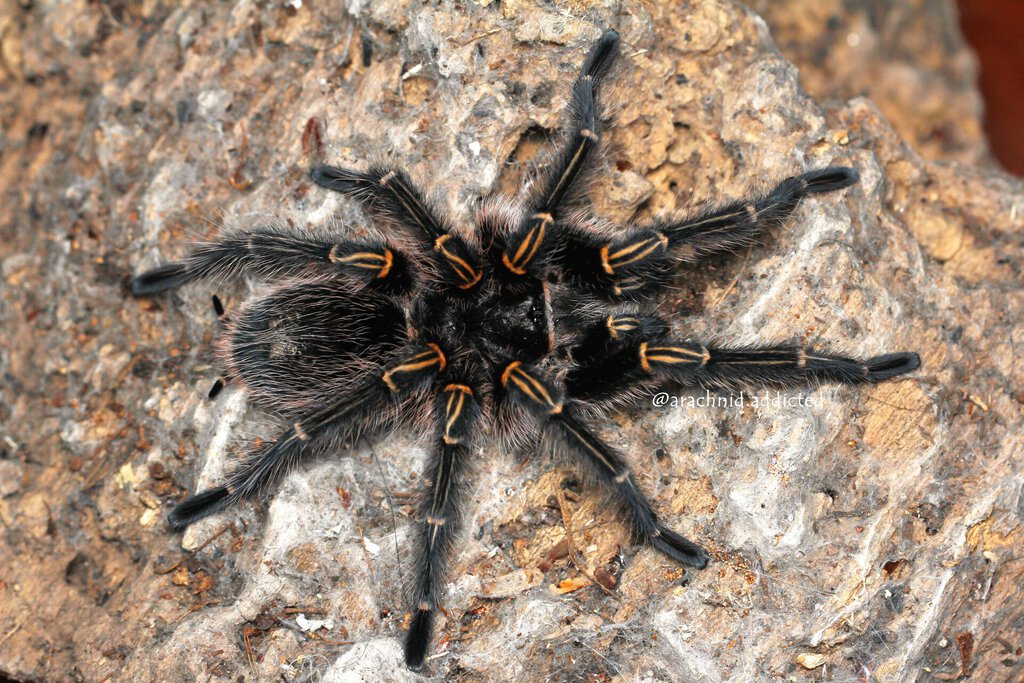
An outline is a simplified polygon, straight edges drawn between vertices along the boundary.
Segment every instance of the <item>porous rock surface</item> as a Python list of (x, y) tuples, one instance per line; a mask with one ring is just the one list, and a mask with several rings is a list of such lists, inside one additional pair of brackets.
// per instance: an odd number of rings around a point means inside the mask
[(162, 520), (177, 499), (215, 480), (248, 440), (273, 436), (276, 422), (231, 388), (211, 403), (214, 291), (234, 308), (260, 283), (200, 284), (156, 299), (132, 300), (122, 287), (129, 274), (188, 252), (188, 240), (279, 218), (301, 230), (334, 223), (339, 232), (357, 232), (366, 219), (353, 205), (311, 186), (305, 171), (316, 159), (356, 164), (382, 155), (399, 161), (462, 217), (483, 194), (517, 188), (559, 124), (569, 82), (585, 51), (606, 25), (622, 32), (625, 55), (602, 96), (616, 115), (594, 205), (613, 220), (624, 221), (745, 193), (810, 168), (843, 163), (860, 169), (860, 185), (804, 202), (791, 222), (748, 251), (685, 271), (662, 311), (684, 336), (722, 341), (797, 339), (861, 357), (896, 349), (921, 353), (921, 371), (878, 387), (793, 390), (766, 404), (696, 405), (701, 392), (682, 392), (665, 406), (641, 405), (602, 426), (603, 436), (630, 454), (639, 478), (668, 523), (711, 549), (715, 561), (703, 572), (684, 571), (655, 552), (630, 544), (615, 508), (569, 463), (482, 448), (446, 607), (426, 676), (455, 680), (703, 681), (796, 680), (1019, 680), (1024, 673), (1022, 440), (1021, 183), (991, 170), (921, 158), (865, 97), (820, 107), (752, 10), (723, 0), (682, 3), (592, 2), (346, 3), (343, 9), (305, 3), (3, 3), (0, 15), (0, 197), (0, 371), (0, 674), (19, 681), (418, 680), (401, 665), (407, 544), (425, 456), (414, 434), (403, 434), (301, 467), (269, 495), (173, 535)]

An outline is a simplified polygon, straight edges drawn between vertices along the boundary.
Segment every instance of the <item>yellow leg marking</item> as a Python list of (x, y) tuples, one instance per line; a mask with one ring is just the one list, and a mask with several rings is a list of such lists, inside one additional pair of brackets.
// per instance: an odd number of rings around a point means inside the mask
[(794, 361), (788, 360), (728, 360), (724, 361), (720, 360), (716, 363), (723, 365), (744, 365), (748, 364), (757, 365), (794, 365)]
[[(686, 228), (698, 227), (710, 223), (735, 219), (742, 217), (743, 213), (738, 211), (730, 214), (716, 215), (710, 216), (702, 220), (690, 223), (685, 223)], [(718, 231), (724, 228), (720, 228), (713, 231), (709, 231), (709, 233)]]
[(606, 273), (610, 275), (614, 274), (615, 270), (644, 259), (651, 255), (659, 248), (665, 248), (668, 244), (668, 239), (662, 234), (657, 235), (625, 246), (613, 253), (609, 252), (611, 245), (606, 245), (601, 248), (601, 255), (602, 265)]
[(510, 271), (518, 275), (524, 275), (526, 272), (525, 268), (531, 263), (544, 239), (547, 225), (554, 221), (553, 216), (549, 213), (538, 213), (531, 217), (538, 222), (534, 225), (520, 243), (514, 255), (510, 259), (506, 251), (502, 256), (502, 262)]
[(568, 181), (569, 176), (573, 173), (587, 145), (586, 139), (576, 150), (565, 171), (552, 191), (545, 201), (545, 205), (550, 204), (552, 197), (558, 194), (562, 188)]
[(589, 129), (581, 129), (580, 134), (584, 137), (596, 141), (598, 140), (598, 136), (593, 130)]
[(424, 601), (419, 603), (417, 607), (419, 611), (430, 611), (433, 609), (432, 605), (428, 602)]
[[(459, 443), (457, 439), (451, 436), (450, 432), (455, 425), (462, 412), (467, 394), (461, 391), (450, 391), (446, 408), (446, 419), (444, 439), (445, 443), (452, 445)], [(464, 388), (468, 391), (468, 386)]]
[(674, 347), (656, 346), (647, 348), (648, 353), (656, 353), (662, 355), (648, 355), (648, 359), (660, 362), (670, 363), (687, 362), (691, 361), (680, 359), (671, 354), (679, 354), (702, 360), (705, 355), (703, 352), (697, 352), (681, 347)]
[(667, 242), (667, 238), (663, 235), (658, 236), (642, 240), (628, 245), (611, 255), (611, 259), (615, 260), (627, 256), (638, 249), (652, 245), (660, 245), (664, 246)]
[(300, 422), (295, 422), (293, 425), (293, 429), (297, 437), (302, 441), (306, 441), (310, 438), (303, 428)]
[(577, 440), (581, 444), (590, 452), (611, 472), (615, 472), (615, 467), (609, 462), (600, 449), (596, 448), (584, 435), (576, 431), (573, 427), (568, 424), (563, 423), (563, 425)]
[(609, 315), (607, 319), (607, 325), (611, 338), (615, 339), (618, 338), (620, 332), (626, 332), (634, 330), (639, 326), (640, 320), (634, 317), (629, 317)]
[(807, 355), (805, 350), (801, 348), (798, 351), (797, 365), (800, 369), (806, 367)]
[(383, 254), (385, 259), (384, 266), (380, 270), (377, 277), (379, 279), (386, 278), (390, 272), (393, 264), (393, 254), (390, 250), (385, 248)]
[(503, 253), (502, 256), (502, 261), (508, 270), (518, 275), (525, 275), (525, 270), (517, 268), (512, 261), (508, 258), (507, 254)]
[(428, 516), (425, 521), (428, 524), (436, 526), (442, 526), (447, 522), (444, 518), (433, 516)]
[(434, 245), (434, 251), (441, 253), (448, 262), (453, 271), (459, 278), (463, 280), (462, 284), (458, 285), (460, 289), (469, 289), (478, 283), (482, 277), (482, 271), (477, 271), (465, 260), (446, 249), (444, 245), (453, 235), (445, 234), (436, 239)]
[(549, 414), (555, 415), (561, 413), (563, 409), (563, 404), (559, 402), (556, 403), (547, 388), (538, 380), (521, 368), (521, 362), (513, 361), (506, 368), (501, 377), (502, 387), (510, 381), (531, 400), (549, 407)]
[(613, 481), (618, 484), (626, 482), (629, 479), (630, 473), (628, 470), (614, 477)]
[(388, 184), (397, 174), (395, 170), (390, 171), (380, 178), (379, 183), (382, 187), (387, 187)]
[(501, 383), (503, 387), (507, 386), (507, 383), (510, 375), (517, 367), (521, 365), (521, 361), (514, 361), (509, 364), (503, 372), (501, 378)]
[(757, 222), (758, 217), (758, 213), (754, 204), (746, 204), (744, 208), (745, 208), (750, 217), (751, 222)]
[(385, 248), (382, 253), (370, 252), (358, 252), (347, 256), (339, 257), (336, 251), (338, 245), (334, 245), (329, 254), (330, 261), (364, 269), (379, 271), (376, 277), (380, 279), (387, 277), (393, 264), (393, 255), (391, 251)]
[(444, 369), (446, 366), (446, 358), (444, 354), (441, 350), (439, 346), (433, 343), (428, 343), (427, 345), (432, 348), (435, 352), (440, 363), (439, 371)]
[(642, 342), (639, 349), (639, 355), (641, 366), (644, 372), (649, 374), (652, 372), (647, 356), (647, 352), (648, 346), (647, 342)]
[(482, 277), (482, 271), (480, 272), (476, 272), (474, 277), (470, 280), (464, 283), (459, 285), (459, 288), (464, 290), (469, 289), (476, 285)]
[(609, 261), (609, 245), (605, 245), (601, 247), (600, 252), (601, 261), (603, 269), (608, 275), (614, 275), (614, 270)]
[(400, 387), (393, 381), (392, 375), (396, 373), (413, 372), (429, 367), (435, 364), (439, 365), (438, 371), (443, 370), (446, 366), (446, 360), (445, 356), (439, 347), (433, 343), (426, 344), (433, 350), (429, 351), (423, 351), (409, 358), (406, 362), (387, 371), (383, 374), (382, 379), (392, 392), (396, 393), (400, 391)]

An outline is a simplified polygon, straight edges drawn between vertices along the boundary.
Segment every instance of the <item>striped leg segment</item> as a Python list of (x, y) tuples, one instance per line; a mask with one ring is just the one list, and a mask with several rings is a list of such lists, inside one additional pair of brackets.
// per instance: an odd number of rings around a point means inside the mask
[(600, 118), (597, 96), (599, 85), (610, 69), (618, 53), (620, 38), (615, 30), (607, 30), (594, 46), (582, 66), (579, 74), (573, 85), (569, 110), (571, 128), (548, 173), (539, 184), (539, 191), (531, 203), (527, 218), (517, 231), (508, 237), (500, 260), (506, 271), (506, 276), (513, 279), (531, 273), (537, 275), (548, 257), (546, 246), (552, 244), (552, 229), (564, 204), (571, 196), (579, 179), (586, 171), (599, 144)]
[(578, 230), (565, 232), (570, 246), (562, 250), (560, 263), (570, 281), (584, 289), (602, 294), (613, 300), (628, 301), (641, 299), (669, 282), (674, 271), (675, 261), (669, 251), (669, 242), (665, 235), (655, 230), (630, 228), (625, 230), (621, 236), (610, 240), (602, 240)]
[(699, 568), (705, 567), (708, 561), (706, 553), (697, 545), (661, 524), (646, 497), (641, 491), (623, 455), (603, 442), (579, 416), (574, 404), (566, 399), (557, 387), (540, 376), (536, 369), (514, 362), (507, 366), (502, 376), (502, 384), (509, 398), (529, 411), (542, 423), (543, 428), (554, 435), (574, 454), (590, 464), (604, 481), (615, 493), (627, 511), (633, 529), (637, 536), (658, 550), (680, 563)]
[(311, 179), (322, 187), (340, 192), (364, 202), (375, 212), (401, 225), (415, 227), (418, 238), (434, 263), (436, 274), (453, 289), (463, 291), (473, 290), (482, 278), (479, 254), (465, 241), (451, 231), (449, 223), (438, 209), (426, 200), (404, 170), (390, 167), (374, 167), (365, 172), (319, 164), (311, 170)]
[(578, 345), (571, 350), (573, 360), (580, 366), (599, 365), (608, 361), (616, 352), (646, 339), (661, 338), (668, 333), (669, 327), (662, 319), (631, 312), (610, 314), (589, 326), (584, 333)]
[(323, 236), (299, 236), (292, 233), (270, 229), (258, 229), (253, 231), (229, 233), (216, 241), (198, 245), (184, 261), (161, 266), (133, 278), (128, 286), (134, 296), (148, 296), (200, 279), (224, 279), (250, 273), (269, 278), (306, 273), (338, 274), (350, 277), (370, 287), (390, 293), (405, 293), (410, 289), (412, 282), (406, 257), (385, 242), (336, 241)]
[(640, 368), (638, 352), (640, 344), (647, 340), (665, 338), (669, 330), (668, 324), (660, 318), (632, 313), (620, 313), (609, 315), (589, 328), (578, 346), (573, 349), (572, 357), (576, 364), (566, 377), (566, 392), (574, 399), (598, 401), (629, 394), (631, 388), (650, 382), (651, 377)]
[(684, 221), (660, 221), (645, 226), (626, 229), (621, 237), (605, 241), (580, 230), (565, 229), (566, 248), (562, 249), (559, 262), (567, 277), (579, 286), (605, 295), (614, 300), (635, 300), (650, 295), (670, 282), (677, 261), (696, 261), (709, 254), (732, 250), (751, 243), (768, 228), (787, 219), (804, 196), (838, 190), (858, 181), (858, 173), (852, 168), (830, 167), (786, 179), (767, 195), (746, 201), (735, 202)]
[(708, 254), (733, 250), (751, 243), (767, 229), (787, 219), (803, 198), (810, 195), (835, 191), (852, 185), (860, 179), (856, 169), (844, 167), (828, 167), (785, 179), (768, 194), (751, 200), (734, 202), (683, 221), (662, 221), (647, 227), (666, 236), (671, 250), (680, 260), (694, 261)]
[(413, 579), (412, 592), (413, 615), (405, 646), (406, 664), (411, 667), (421, 667), (432, 637), (434, 619), (439, 602), (443, 597), (454, 542), (461, 525), (460, 509), (464, 492), (464, 480), (471, 451), (471, 434), (480, 414), (480, 407), (473, 390), (467, 384), (453, 383), (444, 387), (436, 401), (437, 434), (427, 477), (429, 487), (421, 508), (422, 519), (416, 556), (418, 560)]
[(667, 380), (686, 386), (734, 389), (761, 385), (789, 387), (826, 383), (856, 384), (881, 382), (915, 370), (921, 365), (916, 353), (894, 353), (877, 356), (863, 361), (824, 353), (797, 345), (756, 346), (735, 348), (714, 348), (695, 342), (682, 342), (663, 339), (652, 341), (636, 340), (613, 350), (589, 364), (578, 367), (568, 376), (566, 384), (569, 394), (577, 399), (596, 400), (610, 397), (630, 387), (650, 381)]
[(436, 345), (428, 344), (408, 349), (395, 360), (342, 398), (297, 419), (274, 441), (263, 445), (251, 452), (242, 465), (231, 474), (225, 484), (201, 492), (185, 500), (170, 512), (168, 519), (174, 529), (183, 529), (198, 520), (211, 515), (261, 490), (276, 481), (306, 455), (326, 442), (349, 441), (378, 418), (374, 415), (393, 398), (408, 395), (425, 388), (445, 365), (445, 356)]
[(708, 347), (695, 342), (665, 343), (641, 343), (637, 350), (637, 359), (642, 372), (651, 375), (658, 374), (669, 377), (681, 384), (728, 388), (739, 388), (752, 385), (799, 386), (825, 382), (848, 384), (877, 383), (917, 369), (921, 363), (916, 353), (899, 353), (882, 355), (863, 361), (823, 353), (796, 345), (786, 345), (729, 349)]

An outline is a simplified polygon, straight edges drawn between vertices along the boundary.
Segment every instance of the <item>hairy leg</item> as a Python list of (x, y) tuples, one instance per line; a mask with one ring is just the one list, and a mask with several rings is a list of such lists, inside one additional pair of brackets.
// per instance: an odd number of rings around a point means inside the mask
[(674, 340), (664, 332), (668, 327), (657, 318), (627, 315), (611, 315), (589, 331), (588, 354), (566, 378), (568, 395), (580, 400), (601, 401), (640, 385), (669, 381), (683, 385), (730, 389), (762, 385), (790, 387), (829, 382), (847, 384), (878, 383), (915, 370), (921, 365), (918, 354), (905, 352), (884, 354), (863, 361), (842, 356), (824, 353), (795, 344), (785, 344), (724, 348), (708, 346), (698, 342)]
[(704, 568), (708, 561), (707, 554), (696, 544), (668, 528), (659, 521), (649, 501), (640, 488), (624, 456), (597, 437), (579, 414), (576, 405), (571, 401), (565, 401), (561, 389), (541, 376), (536, 369), (515, 361), (505, 368), (501, 380), (507, 398), (533, 414), (545, 430), (563, 443), (569, 452), (590, 465), (602, 480), (623, 504), (634, 532), (640, 539), (676, 561), (697, 568)]
[(473, 389), (468, 384), (450, 383), (438, 394), (435, 413), (438, 426), (427, 477), (429, 488), (421, 507), (421, 523), (412, 589), (413, 616), (405, 646), (405, 659), (410, 667), (421, 667), (432, 638), (433, 624), (439, 602), (444, 595), (450, 554), (461, 525), (461, 506), (464, 495), (464, 479), (468, 464), (473, 429), (480, 415), (480, 408)]
[(277, 439), (254, 450), (224, 484), (201, 492), (183, 501), (169, 515), (169, 524), (176, 529), (183, 529), (191, 524), (243, 499), (257, 494), (276, 481), (307, 454), (333, 440), (347, 440), (378, 417), (382, 406), (390, 400), (399, 399), (422, 390), (445, 365), (445, 357), (437, 346), (416, 344), (404, 350), (398, 357), (341, 399), (312, 410), (293, 422)]
[(365, 172), (335, 166), (319, 165), (311, 170), (312, 180), (322, 187), (343, 193), (367, 204), (369, 208), (380, 216), (412, 231), (419, 243), (423, 254), (432, 266), (433, 275), (455, 292), (469, 292), (476, 288), (482, 277), (479, 254), (461, 237), (452, 231), (443, 213), (429, 202), (402, 169), (386, 166), (374, 167)]
[(391, 293), (405, 293), (411, 286), (411, 276), (407, 259), (397, 250), (383, 242), (338, 241), (323, 237), (298, 235), (287, 231), (266, 228), (243, 232), (231, 232), (215, 241), (198, 245), (183, 262), (167, 264), (138, 275), (131, 280), (129, 286), (134, 296), (148, 296), (200, 279), (226, 279), (246, 272), (270, 278), (307, 273), (340, 275), (355, 279), (367, 286)]
[(723, 207), (708, 210), (691, 219), (658, 221), (647, 225), (630, 227), (614, 238), (602, 238), (580, 229), (565, 228), (568, 246), (562, 250), (560, 264), (568, 280), (585, 289), (602, 294), (614, 300), (636, 300), (655, 293), (669, 283), (678, 261), (696, 261), (709, 254), (732, 250), (751, 243), (769, 228), (786, 220), (804, 197), (814, 194), (835, 191), (855, 183), (859, 177), (853, 168), (832, 167), (810, 172), (784, 180), (766, 195), (728, 204)]
[(501, 248), (500, 266), (505, 280), (512, 283), (528, 275), (535, 277), (542, 275), (552, 248), (558, 241), (553, 234), (555, 226), (567, 202), (575, 192), (578, 181), (590, 166), (599, 142), (601, 118), (597, 97), (599, 86), (613, 64), (619, 49), (619, 34), (609, 28), (600, 38), (587, 56), (573, 85), (568, 109), (569, 129), (549, 168), (544, 171), (537, 185), (537, 190), (528, 203), (525, 219), (514, 233), (506, 237)]

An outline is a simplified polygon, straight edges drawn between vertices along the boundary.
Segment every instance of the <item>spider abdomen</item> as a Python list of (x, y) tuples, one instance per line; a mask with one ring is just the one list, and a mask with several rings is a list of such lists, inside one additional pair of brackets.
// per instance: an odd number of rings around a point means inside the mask
[(233, 318), (221, 342), (221, 352), (229, 375), (251, 389), (262, 402), (287, 411), (299, 409), (323, 398), (343, 392), (359, 377), (379, 366), (406, 339), (404, 310), (390, 298), (367, 291), (355, 293), (337, 281), (287, 283), (247, 305)]

